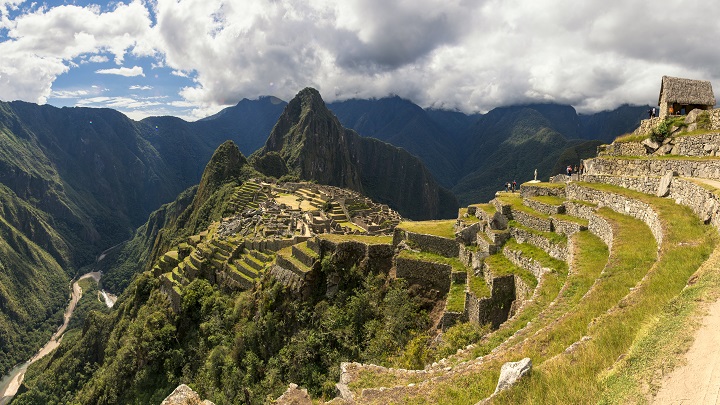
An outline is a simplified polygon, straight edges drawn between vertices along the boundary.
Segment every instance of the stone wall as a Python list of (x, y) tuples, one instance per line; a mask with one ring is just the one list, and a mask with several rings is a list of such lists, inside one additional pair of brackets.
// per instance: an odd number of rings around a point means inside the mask
[(481, 228), (483, 224), (480, 222), (476, 222), (469, 226), (455, 230), (458, 235), (458, 239), (464, 244), (471, 244), (475, 242), (476, 235)]
[(539, 186), (535, 184), (531, 183), (526, 183), (520, 186), (520, 193), (523, 198), (526, 198), (536, 196), (555, 196), (563, 198), (565, 197), (565, 191), (563, 187), (555, 187)]
[(484, 251), (479, 248), (472, 247), (472, 248), (461, 244), (460, 247), (458, 259), (466, 266), (474, 270), (480, 268), (483, 258), (489, 254), (486, 250)]
[(539, 262), (531, 258), (524, 255), (522, 251), (510, 249), (507, 245), (502, 250), (504, 256), (515, 265), (531, 272), (535, 277), (539, 281), (545, 273), (553, 270), (553, 269), (545, 267)]
[(512, 228), (511, 231), (512, 236), (520, 243), (528, 243), (541, 249), (547, 253), (552, 257), (556, 259), (566, 261), (568, 254), (567, 244), (560, 244), (551, 242), (548, 238), (521, 228)]
[(450, 239), (438, 236), (415, 233), (397, 228), (396, 227), (393, 237), (393, 245), (396, 246), (403, 240), (407, 240), (415, 244), (420, 250), (448, 257), (457, 257), (459, 252), (459, 243), (453, 239)]
[(588, 229), (587, 227), (578, 223), (574, 221), (567, 220), (556, 218), (552, 218), (552, 223), (554, 232), (568, 236), (570, 236), (577, 232)]
[(550, 218), (543, 218), (533, 215), (527, 213), (519, 210), (513, 210), (513, 218), (520, 223), (525, 226), (539, 231), (550, 232), (553, 230), (552, 226), (552, 222)]
[(575, 183), (569, 183), (566, 191), (569, 198), (579, 200), (597, 202), (599, 207), (606, 206), (619, 213), (629, 215), (646, 223), (656, 239), (658, 246), (662, 244), (663, 236), (662, 224), (657, 214), (650, 205), (645, 203), (622, 195), (581, 186)]
[(437, 290), (439, 293), (439, 297), (444, 296), (448, 293), (450, 286), (450, 276), (453, 268), (449, 265), (438, 263), (434, 263), (412, 259), (396, 257), (395, 261), (396, 277), (407, 280), (409, 284), (415, 284), (426, 288), (430, 290)]
[[(678, 203), (689, 207), (703, 222), (710, 223), (720, 230), (720, 198), (710, 191), (699, 185), (688, 180), (677, 177), (672, 177), (669, 186), (669, 192), (666, 197), (674, 200)], [(656, 194), (661, 178), (644, 176), (638, 177), (588, 176), (585, 180), (589, 182), (604, 183), (616, 185), (648, 194)]]
[(511, 275), (499, 277), (489, 277), (491, 289), (491, 297), (485, 297), (479, 298), (469, 291), (466, 294), (465, 310), (468, 321), (479, 324), (491, 323), (493, 328), (497, 328), (508, 319), (512, 303), (516, 298), (516, 294), (515, 277)]
[(647, 149), (639, 142), (622, 142), (618, 143), (614, 143), (606, 145), (600, 145), (597, 149), (597, 156), (645, 156), (647, 153)]
[(661, 176), (671, 170), (681, 176), (688, 177), (699, 177), (716, 180), (720, 179), (720, 160), (696, 160), (674, 159), (589, 159), (588, 161), (586, 174), (618, 176), (626, 176), (629, 172), (634, 176)]
[(673, 148), (670, 153), (674, 155), (697, 156), (720, 156), (720, 134), (716, 133), (712, 134), (708, 134), (678, 137), (677, 137), (672, 140)]
[(547, 215), (560, 214), (565, 213), (565, 208), (563, 204), (555, 205), (549, 204), (541, 202), (531, 198), (523, 198), (523, 204), (539, 212)]

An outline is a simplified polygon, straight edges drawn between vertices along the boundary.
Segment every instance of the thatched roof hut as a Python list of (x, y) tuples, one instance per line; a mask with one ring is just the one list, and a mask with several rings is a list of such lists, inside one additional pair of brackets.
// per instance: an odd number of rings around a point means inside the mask
[(713, 108), (715, 104), (715, 98), (710, 81), (679, 78), (667, 76), (663, 76), (662, 79), (659, 98), (660, 116), (661, 118), (667, 115), (680, 114), (687, 114), (693, 109), (699, 109), (708, 110)]

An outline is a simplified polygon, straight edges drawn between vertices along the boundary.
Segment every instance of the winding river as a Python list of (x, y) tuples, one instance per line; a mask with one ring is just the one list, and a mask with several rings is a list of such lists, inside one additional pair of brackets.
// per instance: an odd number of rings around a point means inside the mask
[[(19, 364), (0, 380), (0, 405), (7, 405), (16, 393), (22, 382), (28, 366), (51, 352), (58, 347), (76, 306), (82, 295), (82, 291), (78, 281), (92, 277), (96, 282), (100, 282), (101, 272), (91, 272), (82, 276), (75, 282), (72, 285), (71, 299), (64, 313), (64, 322), (47, 343), (30, 359), (24, 363)], [(101, 290), (101, 292), (104, 302), (109, 308), (114, 305), (116, 297)]]

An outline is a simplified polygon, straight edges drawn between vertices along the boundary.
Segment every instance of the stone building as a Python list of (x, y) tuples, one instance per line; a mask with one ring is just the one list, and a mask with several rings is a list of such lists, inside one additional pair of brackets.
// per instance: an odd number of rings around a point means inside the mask
[(659, 118), (663, 118), (669, 115), (686, 114), (694, 109), (709, 110), (713, 108), (716, 102), (710, 81), (679, 78), (663, 75), (659, 97)]

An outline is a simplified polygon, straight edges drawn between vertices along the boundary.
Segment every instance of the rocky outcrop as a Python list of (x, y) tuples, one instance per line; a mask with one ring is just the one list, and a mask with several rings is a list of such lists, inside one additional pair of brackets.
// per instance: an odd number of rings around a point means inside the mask
[(214, 405), (214, 403), (208, 400), (202, 400), (198, 394), (185, 384), (181, 384), (168, 396), (162, 401), (161, 405)]

